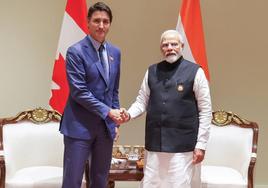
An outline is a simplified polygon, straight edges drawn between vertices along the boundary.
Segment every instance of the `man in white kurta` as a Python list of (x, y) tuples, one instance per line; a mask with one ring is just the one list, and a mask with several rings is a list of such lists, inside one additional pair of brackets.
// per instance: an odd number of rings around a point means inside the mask
[(198, 188), (201, 186), (200, 175), (200, 163), (204, 158), (207, 143), (212, 115), (211, 108), (211, 100), (208, 82), (201, 67), (184, 59), (181, 54), (183, 47), (183, 41), (181, 35), (175, 30), (167, 30), (161, 35), (160, 46), (164, 60), (157, 64), (150, 66), (146, 72), (138, 95), (135, 102), (131, 106), (125, 114), (125, 119), (134, 119), (141, 115), (147, 110), (145, 138), (145, 148), (146, 150), (143, 181), (141, 183), (141, 188)]

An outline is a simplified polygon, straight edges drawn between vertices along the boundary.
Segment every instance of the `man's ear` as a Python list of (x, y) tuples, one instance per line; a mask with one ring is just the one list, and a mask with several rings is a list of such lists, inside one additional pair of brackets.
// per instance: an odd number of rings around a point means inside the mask
[(90, 19), (91, 18), (87, 17), (87, 27), (89, 25)]

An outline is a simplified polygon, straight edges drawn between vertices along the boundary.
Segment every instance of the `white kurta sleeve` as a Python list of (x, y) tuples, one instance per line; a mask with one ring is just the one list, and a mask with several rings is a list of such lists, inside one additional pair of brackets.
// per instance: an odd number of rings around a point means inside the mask
[(212, 110), (210, 92), (209, 85), (203, 70), (199, 68), (196, 75), (194, 82), (193, 91), (194, 91), (197, 102), (199, 113), (199, 127), (196, 148), (202, 149), (205, 150), (206, 148), (209, 137), (210, 128), (212, 117)]
[(131, 118), (136, 118), (143, 114), (146, 110), (150, 94), (150, 90), (148, 84), (148, 70), (147, 70), (144, 77), (140, 90), (135, 102), (134, 102), (128, 110), (128, 114), (129, 113)]

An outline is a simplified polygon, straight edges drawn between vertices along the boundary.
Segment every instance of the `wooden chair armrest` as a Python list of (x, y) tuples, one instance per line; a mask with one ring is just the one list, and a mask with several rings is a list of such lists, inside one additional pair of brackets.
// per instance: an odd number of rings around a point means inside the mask
[(0, 150), (0, 187), (3, 188), (5, 187), (5, 177), (6, 173), (5, 162), (3, 150)]

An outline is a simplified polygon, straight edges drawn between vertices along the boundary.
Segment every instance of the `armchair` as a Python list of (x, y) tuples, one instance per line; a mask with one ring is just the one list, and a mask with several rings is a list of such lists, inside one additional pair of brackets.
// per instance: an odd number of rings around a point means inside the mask
[[(18, 114), (16, 117), (0, 119), (0, 188), (60, 188), (61, 186), (63, 170), (63, 152), (64, 148), (62, 135), (59, 132), (59, 123), (61, 116), (58, 112), (54, 111), (38, 108), (33, 110), (24, 111)], [(86, 187), (86, 182), (83, 181), (82, 187)]]
[(248, 121), (231, 112), (217, 111), (213, 113), (213, 117), (210, 136), (206, 152), (205, 158), (202, 164), (201, 169), (202, 188), (254, 188), (254, 174), (253, 172), (256, 161), (257, 155), (258, 127), (256, 123)]

